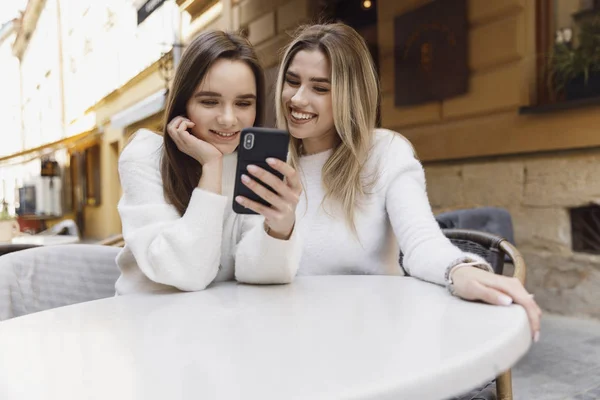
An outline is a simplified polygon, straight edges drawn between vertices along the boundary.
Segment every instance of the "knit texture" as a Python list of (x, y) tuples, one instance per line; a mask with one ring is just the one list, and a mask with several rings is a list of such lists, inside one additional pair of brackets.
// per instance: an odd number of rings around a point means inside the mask
[(444, 286), (446, 270), (450, 267), (465, 260), (488, 264), (479, 256), (461, 251), (444, 236), (435, 220), (427, 197), (424, 172), (421, 163), (415, 158), (411, 144), (393, 131), (378, 129), (363, 172), (363, 180), (374, 183), (369, 193), (357, 206), (355, 222), (358, 235), (354, 234), (345, 221), (343, 210), (330, 201), (324, 201), (325, 191), (322, 182), (322, 168), (332, 154), (332, 150), (301, 157), (299, 171), (305, 189), (297, 209), (297, 228), (304, 242), (304, 249), (298, 274), (304, 275), (358, 274), (399, 275), (404, 274), (399, 265), (400, 248), (404, 254), (403, 265), (409, 275)]
[(289, 240), (280, 240), (267, 235), (264, 230), (264, 217), (256, 215), (238, 215), (232, 211), (232, 200), (237, 160), (237, 154), (225, 155), (223, 162), (222, 195), (195, 188), (186, 211), (181, 217), (175, 207), (167, 202), (164, 197), (160, 166), (164, 138), (148, 130), (140, 130), (123, 151), (119, 160), (119, 171), (123, 193), (118, 208), (121, 218), (125, 246), (117, 257), (117, 263), (122, 273), (116, 284), (117, 294), (179, 290), (186, 291), (202, 290), (212, 282), (236, 279), (241, 282), (263, 284), (292, 282), (298, 268), (301, 251), (301, 245), (295, 230)]

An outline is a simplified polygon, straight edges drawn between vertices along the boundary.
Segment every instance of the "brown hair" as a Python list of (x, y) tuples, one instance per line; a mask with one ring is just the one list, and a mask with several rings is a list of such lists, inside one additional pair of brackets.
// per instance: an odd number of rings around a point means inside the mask
[(202, 166), (198, 161), (179, 150), (167, 131), (167, 125), (174, 117), (186, 115), (186, 105), (212, 65), (219, 59), (239, 60), (246, 63), (252, 70), (255, 76), (257, 93), (256, 116), (254, 126), (262, 126), (264, 118), (264, 103), (265, 99), (264, 78), (264, 71), (252, 46), (247, 39), (237, 34), (220, 31), (208, 31), (200, 34), (191, 41), (183, 53), (175, 74), (173, 82), (167, 98), (163, 133), (164, 143), (161, 164), (161, 174), (165, 199), (176, 207), (179, 213), (183, 215), (189, 203), (193, 190), (197, 186), (202, 174)]

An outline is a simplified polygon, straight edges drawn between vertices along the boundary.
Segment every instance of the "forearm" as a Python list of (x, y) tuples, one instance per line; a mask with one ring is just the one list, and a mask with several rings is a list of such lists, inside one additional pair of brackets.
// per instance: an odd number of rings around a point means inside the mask
[(197, 187), (204, 190), (217, 194), (221, 194), (222, 190), (222, 174), (223, 166), (222, 159), (220, 158), (213, 161), (208, 162), (202, 166), (202, 175), (200, 179)]
[(403, 253), (403, 267), (412, 276), (434, 283), (445, 285), (445, 276), (449, 268), (462, 263), (475, 261), (486, 263), (482, 259), (475, 255), (463, 252), (451, 243), (442, 232), (433, 215), (425, 189), (425, 178), (420, 164), (414, 159), (390, 181), (386, 198), (386, 208), (399, 245)]
[(301, 240), (296, 229), (292, 231), (290, 236), (283, 240), (271, 236), (266, 233), (262, 224), (256, 226), (247, 233), (239, 244), (236, 253), (236, 262), (235, 273), (236, 279), (240, 282), (258, 284), (274, 284), (289, 283), (293, 281), (299, 267), (302, 248)]
[(132, 250), (138, 266), (148, 278), (156, 282), (176, 287), (182, 290), (200, 290), (213, 280), (218, 270), (221, 253), (222, 227), (223, 214), (227, 198), (204, 190), (194, 190), (186, 213), (180, 217), (166, 205), (149, 205), (120, 203), (119, 210), (123, 223), (123, 232), (126, 244)]

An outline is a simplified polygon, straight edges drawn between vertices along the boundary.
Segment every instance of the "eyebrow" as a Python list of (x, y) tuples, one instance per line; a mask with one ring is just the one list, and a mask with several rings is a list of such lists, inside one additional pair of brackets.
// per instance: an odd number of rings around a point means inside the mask
[[(331, 83), (330, 79), (326, 78), (318, 77), (313, 77), (309, 79), (311, 82), (324, 83), (331, 84)], [(292, 77), (298, 79), (300, 79), (300, 76), (294, 72), (288, 71), (287, 70), (286, 75), (290, 75)]]
[[(194, 98), (203, 97), (222, 97), (221, 93), (206, 91), (201, 91), (203, 92), (198, 92), (193, 95)], [(235, 97), (238, 99), (256, 99), (256, 95), (255, 95), (251, 93), (247, 93), (249, 94), (243, 94)]]

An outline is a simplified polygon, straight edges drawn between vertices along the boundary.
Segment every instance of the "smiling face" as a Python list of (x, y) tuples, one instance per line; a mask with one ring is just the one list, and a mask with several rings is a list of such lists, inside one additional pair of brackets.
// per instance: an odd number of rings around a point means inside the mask
[(244, 62), (237, 60), (219, 59), (211, 66), (187, 103), (186, 108), (187, 117), (196, 125), (190, 130), (194, 136), (213, 145), (223, 154), (230, 154), (236, 149), (240, 140), (240, 132), (244, 128), (253, 126), (256, 118), (256, 99), (257, 93), (256, 80), (251, 68)]
[(321, 51), (315, 50), (301, 50), (293, 57), (285, 74), (281, 96), (284, 113), (290, 134), (297, 139), (301, 139), (305, 153), (310, 154), (321, 152), (334, 147), (339, 140), (335, 127), (334, 121), (331, 88), (331, 69), (329, 61)]

